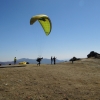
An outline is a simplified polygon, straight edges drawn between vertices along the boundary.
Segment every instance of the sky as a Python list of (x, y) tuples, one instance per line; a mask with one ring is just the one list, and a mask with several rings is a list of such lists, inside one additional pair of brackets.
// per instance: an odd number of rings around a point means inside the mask
[[(56, 59), (62, 60), (69, 59), (75, 56), (75, 57), (80, 58), (86, 58), (90, 51), (94, 51), (100, 53), (100, 45), (99, 47), (100, 41), (100, 0), (0, 0), (0, 61), (11, 61), (16, 57), (18, 58), (16, 59), (24, 58), (35, 59), (38, 57), (51, 58), (51, 56), (56, 57), (58, 58)], [(46, 14), (51, 20), (52, 24), (52, 28), (51, 33), (47, 36), (46, 36), (44, 31), (38, 21), (36, 22), (32, 25), (30, 25), (30, 20), (32, 16), (38, 15), (39, 14)]]

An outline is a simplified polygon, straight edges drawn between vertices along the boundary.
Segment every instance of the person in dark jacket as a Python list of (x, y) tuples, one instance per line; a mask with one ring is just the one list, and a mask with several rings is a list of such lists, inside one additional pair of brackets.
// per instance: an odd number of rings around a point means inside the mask
[(40, 67), (41, 61), (43, 58), (44, 57), (40, 58), (37, 58), (36, 62), (37, 61), (38, 62), (37, 67), (39, 65)]
[(56, 58), (55, 57), (53, 58), (54, 64), (56, 64)]

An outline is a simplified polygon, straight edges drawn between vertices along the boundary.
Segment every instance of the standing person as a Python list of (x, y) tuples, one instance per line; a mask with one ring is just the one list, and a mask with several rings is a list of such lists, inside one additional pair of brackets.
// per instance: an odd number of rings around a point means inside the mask
[(53, 59), (51, 55), (51, 65), (53, 60)]
[(54, 59), (54, 64), (56, 64), (56, 58), (54, 56), (53, 61)]
[(44, 57), (40, 58), (36, 58), (38, 59), (36, 61), (38, 62), (37, 66), (38, 64), (40, 67), (41, 61), (43, 58)]
[(14, 59), (14, 64), (16, 64), (16, 56)]

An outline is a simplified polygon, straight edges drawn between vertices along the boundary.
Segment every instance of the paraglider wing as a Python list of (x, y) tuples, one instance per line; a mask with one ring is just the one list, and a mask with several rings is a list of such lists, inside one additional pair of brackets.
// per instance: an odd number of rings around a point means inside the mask
[(42, 15), (37, 15), (32, 17), (30, 20), (30, 25), (34, 24), (37, 20), (38, 20), (44, 30), (45, 34), (48, 35), (50, 34), (52, 26), (50, 18), (46, 15), (40, 14)]

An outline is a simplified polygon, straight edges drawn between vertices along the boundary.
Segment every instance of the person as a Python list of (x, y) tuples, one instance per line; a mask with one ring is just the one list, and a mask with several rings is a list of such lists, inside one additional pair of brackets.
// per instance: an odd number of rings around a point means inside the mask
[(39, 65), (40, 67), (41, 61), (43, 58), (44, 57), (40, 58), (37, 58), (36, 62), (37, 61), (38, 62), (37, 67)]
[(53, 60), (53, 59), (51, 55), (51, 65)]
[(56, 58), (54, 56), (53, 61), (54, 59), (54, 64), (56, 64)]
[(14, 59), (14, 64), (16, 64), (16, 56)]

